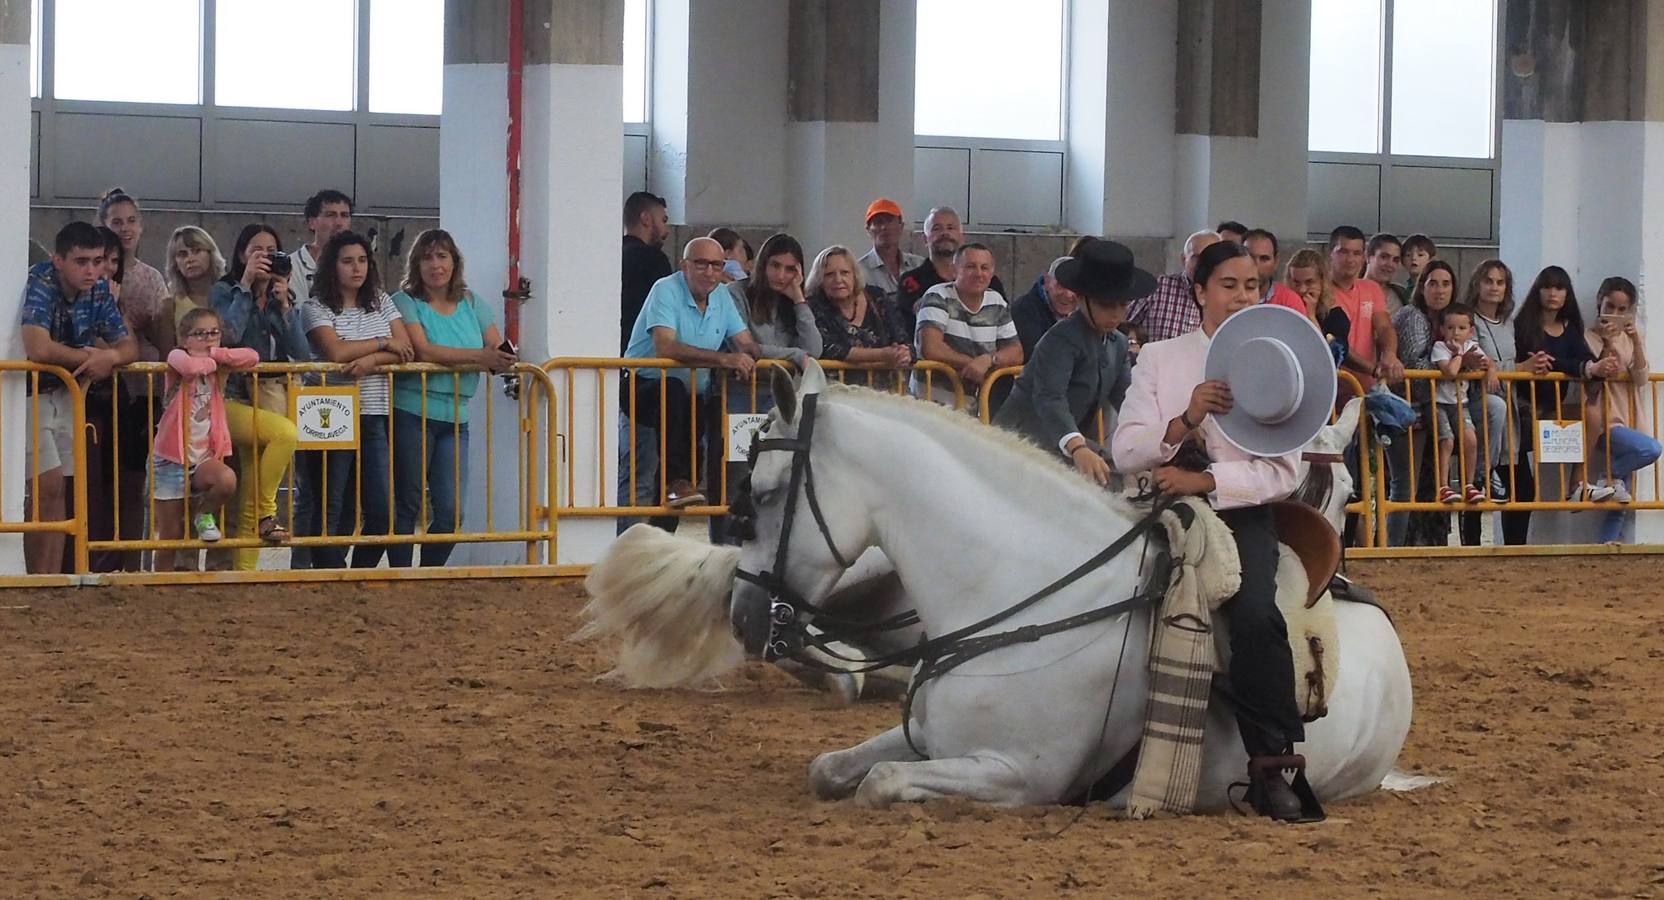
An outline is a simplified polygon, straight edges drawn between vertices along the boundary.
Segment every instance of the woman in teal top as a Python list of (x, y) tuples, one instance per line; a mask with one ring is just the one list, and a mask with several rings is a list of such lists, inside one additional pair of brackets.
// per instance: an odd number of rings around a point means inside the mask
[[(478, 372), (428, 375), (410, 374), (396, 375), (393, 390), (395, 534), (412, 534), (425, 509), (427, 534), (452, 534), (460, 529), (462, 486), (468, 470), (468, 404), (479, 384)], [(495, 372), (515, 365), (516, 357), (499, 349), (502, 339), (490, 308), (468, 289), (463, 279), (464, 261), (450, 233), (434, 228), (419, 235), (410, 249), (402, 290), (392, 298), (403, 319), (418, 361), (449, 367), (481, 366)], [(443, 566), (455, 545), (431, 543), (422, 545), (421, 566)], [(408, 568), (412, 561), (412, 544), (388, 546), (389, 565)]]

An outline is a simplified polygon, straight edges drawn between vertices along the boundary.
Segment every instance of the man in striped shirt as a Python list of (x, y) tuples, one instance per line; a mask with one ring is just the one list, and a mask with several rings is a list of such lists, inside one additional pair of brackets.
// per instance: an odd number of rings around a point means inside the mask
[[(994, 274), (994, 257), (988, 246), (974, 242), (962, 244), (954, 254), (955, 279), (932, 287), (921, 297), (917, 309), (916, 341), (917, 359), (946, 363), (959, 373), (970, 397), (979, 389), (989, 373), (1003, 367), (1022, 365), (1023, 351), (1009, 307), (1000, 293), (990, 287)], [(931, 399), (952, 404), (952, 388), (943, 378), (932, 379)], [(924, 377), (914, 374), (914, 393), (923, 397)]]

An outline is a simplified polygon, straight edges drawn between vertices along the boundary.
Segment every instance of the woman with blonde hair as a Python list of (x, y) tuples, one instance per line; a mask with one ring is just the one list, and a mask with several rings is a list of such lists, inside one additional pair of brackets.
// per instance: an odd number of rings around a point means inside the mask
[(168, 243), (165, 277), (169, 295), (162, 303), (160, 314), (153, 320), (152, 341), (163, 357), (177, 345), (177, 330), (187, 313), (196, 308), (212, 309), (211, 294), (214, 283), (226, 272), (227, 264), (214, 239), (202, 228), (191, 224), (174, 229)]
[(821, 336), (823, 358), (902, 369), (913, 365), (911, 339), (899, 309), (889, 297), (880, 292), (865, 290), (861, 268), (852, 252), (842, 245), (833, 245), (822, 251), (814, 260), (807, 283), (808, 300)]
[(1302, 302), (1301, 312), (1322, 332), (1337, 356), (1337, 365), (1343, 364), (1350, 328), (1350, 320), (1335, 304), (1324, 255), (1313, 248), (1304, 248), (1293, 254), (1284, 268), (1283, 282)]
[[(151, 323), (151, 341), (163, 358), (179, 346), (179, 330), (188, 315), (195, 309), (214, 310), (211, 297), (213, 286), (226, 270), (226, 261), (212, 236), (199, 226), (187, 225), (175, 229), (169, 237), (164, 275), (168, 291)], [(206, 553), (206, 567), (211, 570), (227, 570), (233, 567), (233, 551), (216, 549)], [(221, 523), (226, 528), (241, 527), (236, 518), (237, 508), (228, 505)], [(181, 564), (189, 565), (191, 557), (188, 553)]]

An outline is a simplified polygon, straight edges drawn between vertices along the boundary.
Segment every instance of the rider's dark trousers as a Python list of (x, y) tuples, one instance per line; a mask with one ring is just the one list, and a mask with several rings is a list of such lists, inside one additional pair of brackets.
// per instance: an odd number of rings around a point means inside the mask
[(1229, 677), (1233, 693), (1238, 703), (1238, 724), (1249, 756), (1286, 754), (1295, 741), (1304, 740), (1303, 726), (1295, 699), (1293, 663), (1287, 637), (1287, 627), (1275, 601), (1278, 548), (1271, 508), (1262, 506), (1221, 511), (1220, 518), (1232, 529), (1241, 560), (1243, 581), (1239, 592), (1222, 606), (1229, 627), (1231, 655)]

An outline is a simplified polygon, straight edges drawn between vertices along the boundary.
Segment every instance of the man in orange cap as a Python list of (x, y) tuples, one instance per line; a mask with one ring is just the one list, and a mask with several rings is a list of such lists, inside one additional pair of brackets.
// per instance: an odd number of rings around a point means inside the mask
[(872, 240), (872, 249), (859, 258), (865, 285), (883, 292), (893, 302), (898, 289), (898, 281), (904, 273), (923, 264), (924, 258), (920, 255), (904, 251), (900, 244), (906, 229), (906, 223), (900, 206), (893, 200), (881, 197), (871, 202), (866, 212), (865, 227)]

